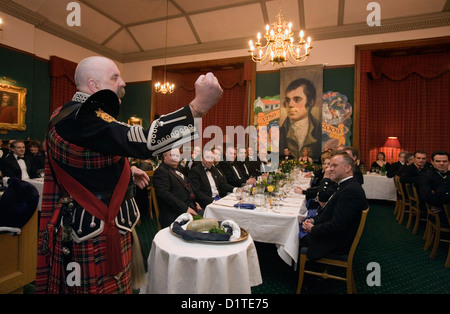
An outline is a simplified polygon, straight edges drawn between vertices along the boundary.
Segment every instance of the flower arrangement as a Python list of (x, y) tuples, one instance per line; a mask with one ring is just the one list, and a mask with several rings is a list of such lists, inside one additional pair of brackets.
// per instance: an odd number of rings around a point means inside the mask
[(276, 177), (272, 174), (269, 174), (268, 176), (264, 178), (260, 178), (255, 184), (252, 189), (252, 194), (256, 194), (257, 191), (264, 193), (266, 192), (270, 193), (274, 193), (275, 192), (277, 187), (276, 183), (277, 183)]
[(287, 174), (291, 172), (299, 163), (300, 162), (293, 159), (290, 160), (284, 160), (280, 162), (279, 168), (281, 172)]
[(308, 161), (299, 161), (299, 165), (302, 170), (307, 171), (314, 171), (320, 167), (320, 166), (313, 163), (311, 163)]

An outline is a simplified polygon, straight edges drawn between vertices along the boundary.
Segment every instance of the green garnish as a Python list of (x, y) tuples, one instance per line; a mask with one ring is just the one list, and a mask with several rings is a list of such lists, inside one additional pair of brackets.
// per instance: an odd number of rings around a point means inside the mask
[(226, 233), (225, 229), (221, 228), (218, 228), (214, 226), (215, 227), (213, 227), (209, 230), (209, 234), (210, 233), (225, 234)]

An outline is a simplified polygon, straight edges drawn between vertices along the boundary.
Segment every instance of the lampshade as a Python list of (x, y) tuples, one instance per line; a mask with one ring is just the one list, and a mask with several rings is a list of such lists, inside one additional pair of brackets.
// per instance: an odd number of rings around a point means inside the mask
[(385, 142), (384, 147), (399, 148), (402, 146), (400, 144), (397, 137), (388, 137), (387, 141)]

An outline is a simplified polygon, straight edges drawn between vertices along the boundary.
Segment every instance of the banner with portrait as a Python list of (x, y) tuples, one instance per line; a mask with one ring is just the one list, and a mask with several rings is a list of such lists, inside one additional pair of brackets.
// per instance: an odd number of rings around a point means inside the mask
[(315, 160), (320, 160), (320, 156), (322, 151), (322, 107), (323, 85), (323, 65), (316, 65), (312, 66), (303, 66), (288, 68), (284, 68), (280, 70), (280, 118), (279, 122), (280, 128), (280, 141), (279, 146), (281, 153), (287, 147), (291, 154), (297, 159), (302, 156), (303, 150), (308, 151), (308, 155)]

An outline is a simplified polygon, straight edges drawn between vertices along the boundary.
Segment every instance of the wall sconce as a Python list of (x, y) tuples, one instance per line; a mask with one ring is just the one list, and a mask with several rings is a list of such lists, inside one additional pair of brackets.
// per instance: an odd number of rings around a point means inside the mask
[(0, 19), (0, 31), (3, 31), (3, 27), (1, 26), (3, 26), (3, 22), (1, 18)]

